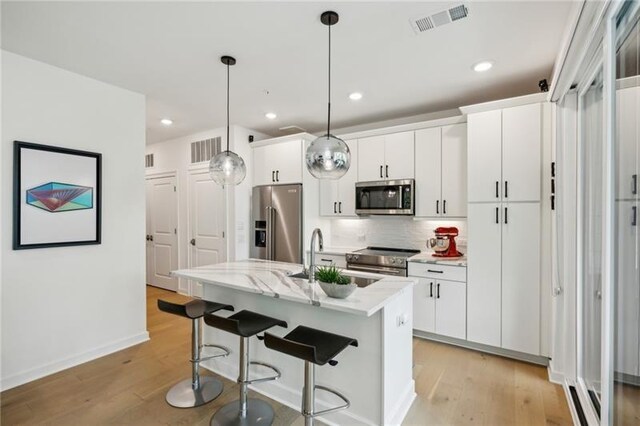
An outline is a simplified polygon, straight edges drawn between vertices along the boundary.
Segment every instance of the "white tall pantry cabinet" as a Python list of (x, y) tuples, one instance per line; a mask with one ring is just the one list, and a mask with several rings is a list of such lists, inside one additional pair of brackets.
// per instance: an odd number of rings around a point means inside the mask
[(543, 121), (550, 118), (548, 105), (539, 102), (469, 113), (467, 118), (468, 150), (468, 258), (467, 301), (467, 340), (533, 355), (541, 355), (540, 331), (541, 280), (541, 213), (542, 151), (545, 137)]

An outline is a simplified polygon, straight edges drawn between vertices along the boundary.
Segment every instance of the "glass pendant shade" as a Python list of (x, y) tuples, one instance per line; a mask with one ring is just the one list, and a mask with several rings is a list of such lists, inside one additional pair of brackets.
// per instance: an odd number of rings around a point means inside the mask
[(216, 155), (210, 160), (209, 167), (209, 172), (212, 179), (218, 184), (223, 186), (230, 185), (237, 185), (243, 181), (246, 175), (246, 166), (243, 159), (232, 151), (222, 151)]
[(306, 164), (309, 171), (315, 178), (322, 179), (338, 179), (345, 175), (350, 166), (351, 154), (348, 146), (344, 141), (330, 134), (325, 134), (312, 142), (307, 149), (306, 154)]

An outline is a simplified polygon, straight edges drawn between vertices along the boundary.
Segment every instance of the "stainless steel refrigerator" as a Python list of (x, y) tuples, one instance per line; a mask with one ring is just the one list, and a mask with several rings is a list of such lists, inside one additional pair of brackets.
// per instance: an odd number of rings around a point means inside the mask
[(251, 248), (251, 257), (255, 258), (302, 264), (303, 225), (302, 220), (302, 184), (293, 184), (291, 185), (280, 185), (258, 186), (253, 188), (252, 197), (252, 230), (253, 240)]

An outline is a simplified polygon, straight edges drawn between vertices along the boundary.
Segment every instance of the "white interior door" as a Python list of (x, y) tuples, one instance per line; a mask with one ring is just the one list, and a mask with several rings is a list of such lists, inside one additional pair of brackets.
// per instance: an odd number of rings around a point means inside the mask
[(177, 221), (177, 206), (176, 177), (170, 177), (152, 178), (148, 180), (147, 192), (148, 214), (150, 218), (151, 254), (151, 274), (147, 284), (177, 292), (177, 278), (171, 276), (171, 271), (176, 270), (178, 266)]
[(467, 214), (467, 143), (466, 124), (457, 124), (442, 127), (442, 208), (443, 216), (452, 217), (465, 217)]
[[(226, 251), (225, 230), (226, 206), (224, 190), (211, 179), (208, 172), (204, 171), (192, 172), (189, 176), (189, 264), (189, 268), (225, 262), (227, 256)], [(190, 295), (202, 298), (202, 288), (200, 283), (190, 282)]]
[(152, 183), (149, 179), (146, 182), (145, 202), (146, 208), (146, 230), (145, 234), (146, 242), (146, 283), (151, 284), (152, 280), (154, 267), (153, 262), (154, 256), (153, 247), (153, 243), (151, 240), (152, 231), (151, 216), (151, 191)]
[(442, 169), (441, 135), (442, 129), (438, 127), (420, 130), (415, 132), (415, 152), (416, 206), (416, 216), (429, 217), (436, 217), (441, 215), (442, 211), (441, 197), (442, 193), (441, 183)]

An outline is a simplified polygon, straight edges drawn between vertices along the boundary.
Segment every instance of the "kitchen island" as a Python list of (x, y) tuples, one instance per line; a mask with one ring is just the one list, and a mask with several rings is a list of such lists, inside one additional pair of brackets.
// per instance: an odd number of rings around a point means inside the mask
[[(246, 309), (287, 321), (289, 329), (275, 327), (268, 332), (282, 337), (299, 324), (358, 339), (359, 347), (349, 347), (337, 357), (338, 366), (327, 365), (316, 368), (316, 383), (330, 387), (346, 395), (351, 401), (351, 408), (321, 417), (324, 423), (340, 425), (400, 425), (415, 396), (412, 374), (412, 301), (414, 280), (410, 278), (385, 276), (358, 273), (358, 276), (381, 279), (366, 287), (358, 288), (349, 298), (340, 300), (327, 297), (317, 284), (309, 284), (306, 279), (290, 277), (302, 271), (302, 265), (251, 259), (243, 261), (225, 263), (174, 272), (175, 276), (202, 282), (204, 299), (233, 305), (237, 311)], [(252, 389), (299, 411), (303, 384), (303, 361), (268, 349), (258, 339), (252, 339), (250, 350), (252, 361), (260, 361), (274, 365), (282, 371), (280, 380), (256, 384)], [(231, 356), (203, 362), (203, 366), (235, 382), (238, 376), (238, 336), (205, 326), (203, 342), (223, 345), (231, 349)], [(337, 405), (340, 401), (320, 390), (316, 395), (316, 409), (320, 410)], [(270, 371), (252, 367), (251, 377), (268, 375)]]

